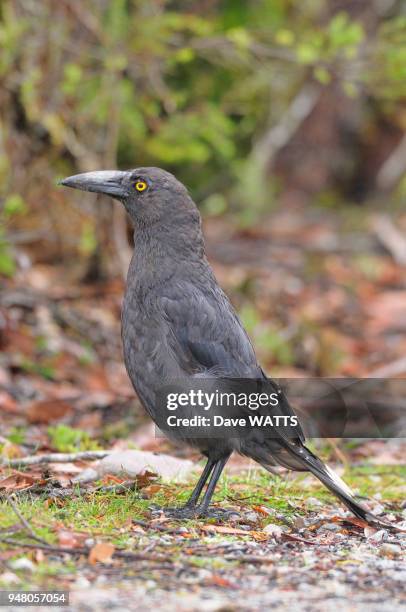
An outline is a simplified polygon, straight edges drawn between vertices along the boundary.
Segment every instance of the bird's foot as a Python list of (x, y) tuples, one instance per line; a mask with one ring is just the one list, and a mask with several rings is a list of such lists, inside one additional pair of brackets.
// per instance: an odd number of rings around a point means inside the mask
[(241, 517), (240, 513), (236, 510), (225, 509), (217, 507), (209, 507), (204, 514), (201, 514), (201, 516), (205, 516), (207, 518), (215, 519), (219, 521), (233, 521), (231, 522), (240, 521)]
[(166, 516), (166, 517), (184, 519), (189, 519), (197, 517), (196, 510), (196, 506), (190, 506), (186, 505), (181, 507), (163, 507), (154, 505), (150, 507), (151, 512), (154, 517), (162, 514)]
[(182, 507), (164, 507), (162, 508), (155, 506), (151, 509), (153, 515), (161, 513), (168, 517), (181, 520), (184, 519), (211, 518), (224, 521), (229, 520), (237, 520), (241, 517), (238, 512), (234, 510), (230, 510), (214, 507), (207, 508), (200, 506), (190, 506), (186, 505)]

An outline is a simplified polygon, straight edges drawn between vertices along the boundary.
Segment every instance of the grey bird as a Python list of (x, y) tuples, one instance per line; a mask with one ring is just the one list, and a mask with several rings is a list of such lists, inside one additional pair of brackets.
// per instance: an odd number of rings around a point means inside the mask
[[(122, 202), (134, 226), (134, 251), (129, 269), (122, 313), (122, 336), (126, 369), (140, 400), (153, 420), (160, 421), (155, 400), (155, 392), (165, 381), (202, 376), (261, 379), (267, 378), (258, 362), (251, 342), (230, 302), (218, 284), (206, 257), (199, 212), (185, 186), (167, 171), (151, 166), (132, 170), (88, 172), (63, 179), (62, 185), (82, 190), (106, 194)], [(188, 502), (177, 514), (181, 517), (204, 515), (207, 511), (217, 482), (230, 456), (234, 451), (252, 458), (268, 470), (276, 464), (294, 470), (311, 472), (359, 518), (372, 523), (383, 523), (355, 499), (350, 489), (337, 475), (306, 447), (303, 432), (298, 424), (293, 435), (288, 438), (282, 431), (277, 438), (265, 439), (260, 435), (236, 438), (184, 438), (185, 442), (197, 447), (207, 459), (207, 464)], [(282, 406), (287, 415), (295, 414), (284, 396)], [(208, 480), (206, 491), (201, 495)]]

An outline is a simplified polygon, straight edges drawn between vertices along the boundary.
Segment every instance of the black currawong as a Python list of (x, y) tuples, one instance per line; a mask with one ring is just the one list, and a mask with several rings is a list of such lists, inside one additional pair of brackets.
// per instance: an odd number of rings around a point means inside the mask
[[(161, 169), (149, 167), (125, 171), (105, 171), (84, 173), (64, 179), (62, 185), (82, 190), (107, 194), (122, 202), (134, 225), (135, 248), (129, 270), (122, 314), (122, 334), (125, 362), (130, 379), (146, 410), (154, 421), (159, 420), (155, 403), (155, 391), (167, 381), (198, 376), (246, 378), (265, 378), (248, 336), (228, 299), (218, 284), (205, 255), (200, 215), (185, 186), (169, 173)], [(297, 425), (294, 437), (287, 438), (282, 431), (277, 438), (265, 439), (255, 433), (247, 438), (233, 439), (185, 438), (184, 442), (198, 448), (207, 458), (207, 464), (187, 504), (177, 512), (180, 517), (206, 514), (217, 482), (228, 459), (234, 451), (250, 457), (267, 469), (276, 464), (294, 470), (311, 472), (359, 518), (372, 523), (386, 524), (357, 502), (345, 483), (327, 466), (305, 446), (302, 429)], [(294, 414), (285, 397), (283, 404), (287, 415)], [(209, 484), (199, 504), (204, 485), (210, 476)]]

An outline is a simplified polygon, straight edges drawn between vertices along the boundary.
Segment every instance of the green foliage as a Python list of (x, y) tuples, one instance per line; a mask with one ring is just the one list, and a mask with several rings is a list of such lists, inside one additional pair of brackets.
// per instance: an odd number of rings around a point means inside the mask
[[(85, 0), (74, 10), (61, 12), (58, 3), (26, 3), (21, 0), (4, 0), (0, 9), (0, 71), (10, 106), (36, 148), (44, 153), (45, 170), (52, 177), (61, 173), (99, 166), (159, 165), (173, 171), (196, 193), (222, 209), (241, 208), (242, 225), (257, 222), (259, 212), (273, 204), (268, 192), (276, 177), (268, 177), (266, 161), (253, 155), (253, 144), (276, 124), (307, 81), (316, 81), (320, 88), (338, 85), (351, 97), (363, 96), (380, 113), (399, 114), (406, 89), (406, 18), (398, 15), (389, 16), (373, 13), (378, 26), (367, 30), (355, 11), (334, 10), (326, 0), (296, 4), (286, 0), (260, 0), (252, 4), (239, 0), (213, 1), (209, 8), (145, 0), (118, 0), (110, 3)], [(95, 248), (97, 222), (93, 215), (76, 237), (77, 250), (87, 257)], [(0, 254), (0, 268), (3, 274), (13, 274), (12, 258), (3, 238)], [(0, 166), (3, 190), (12, 185), (12, 165)], [(24, 194), (33, 186), (28, 167), (26, 183), (17, 187)], [(13, 194), (10, 206), (18, 205)]]
[(57, 424), (59, 425), (49, 427), (48, 431), (53, 447), (60, 452), (71, 452), (89, 450), (94, 450), (100, 448), (96, 441), (92, 440), (87, 432), (79, 429), (75, 429), (63, 424)]
[(25, 214), (28, 209), (26, 204), (21, 196), (15, 193), (11, 193), (8, 197), (5, 198), (2, 208), (0, 211), (0, 275), (11, 277), (15, 274), (16, 266), (12, 248), (8, 239), (6, 231), (8, 223), (15, 217)]
[(80, 239), (80, 249), (83, 254), (87, 255), (92, 253), (96, 250), (97, 242), (93, 225), (88, 222), (83, 225), (82, 232)]
[(4, 215), (7, 219), (14, 215), (18, 215), (23, 214), (27, 212), (27, 208), (26, 204), (23, 199), (19, 194), (10, 194), (6, 199), (4, 203)]
[(36, 362), (38, 361), (32, 361), (29, 359), (23, 359), (20, 364), (21, 368), (27, 372), (32, 374), (36, 374), (46, 379), (51, 380), (55, 379), (55, 370), (53, 364), (47, 360)]
[(7, 435), (7, 439), (12, 443), (17, 445), (21, 445), (25, 443), (26, 433), (26, 428), (21, 426), (19, 427), (12, 427), (8, 434)]
[(242, 321), (250, 336), (254, 338), (254, 343), (264, 359), (271, 360), (282, 365), (289, 365), (293, 363), (294, 359), (293, 352), (286, 340), (276, 328), (271, 324), (262, 322), (258, 312), (251, 305), (245, 305), (239, 313)]
[(16, 267), (14, 258), (12, 254), (11, 248), (9, 242), (7, 241), (4, 229), (0, 226), (0, 275), (11, 277), (14, 275)]

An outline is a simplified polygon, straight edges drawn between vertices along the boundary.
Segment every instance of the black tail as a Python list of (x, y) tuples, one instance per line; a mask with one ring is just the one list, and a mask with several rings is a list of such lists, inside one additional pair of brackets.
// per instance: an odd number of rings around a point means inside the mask
[(242, 452), (253, 458), (268, 469), (276, 463), (293, 470), (304, 471), (309, 471), (321, 481), (331, 492), (337, 496), (356, 517), (379, 528), (383, 527), (396, 529), (396, 527), (383, 519), (377, 517), (355, 499), (354, 495), (350, 489), (338, 475), (326, 465), (315, 455), (300, 442), (291, 442), (285, 439), (282, 448), (279, 445), (279, 451), (275, 452), (275, 448), (253, 447), (248, 448), (246, 446)]
[(357, 501), (350, 489), (340, 477), (308, 449), (303, 445), (289, 444), (288, 449), (302, 465), (321, 481), (327, 488), (339, 498), (356, 517), (373, 525), (380, 527), (394, 527), (390, 523), (377, 517)]

